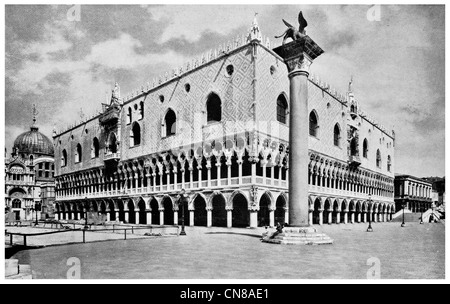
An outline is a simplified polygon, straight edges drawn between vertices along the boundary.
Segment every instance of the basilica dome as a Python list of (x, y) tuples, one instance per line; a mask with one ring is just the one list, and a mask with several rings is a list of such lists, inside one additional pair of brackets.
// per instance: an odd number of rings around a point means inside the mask
[(37, 127), (34, 126), (30, 128), (30, 131), (25, 132), (20, 135), (15, 139), (13, 147), (13, 151), (16, 151), (21, 154), (29, 154), (44, 155), (54, 157), (54, 149), (52, 141), (46, 136), (40, 132), (39, 132)]

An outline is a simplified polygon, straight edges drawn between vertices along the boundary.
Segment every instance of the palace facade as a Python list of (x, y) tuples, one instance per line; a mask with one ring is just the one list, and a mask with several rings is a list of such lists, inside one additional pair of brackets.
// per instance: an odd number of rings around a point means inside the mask
[[(106, 214), (108, 220), (142, 224), (171, 225), (180, 223), (182, 213), (181, 202), (185, 202), (185, 223), (194, 226), (246, 227), (273, 226), (288, 219), (288, 207), (289, 183), (289, 84), (288, 73), (282, 58), (272, 51), (269, 39), (263, 39), (255, 19), (250, 32), (151, 82), (122, 99), (117, 83), (112, 93), (111, 103), (103, 105), (102, 113), (54, 135), (56, 166), (56, 211), (58, 219), (80, 219), (86, 210)], [(311, 224), (367, 222), (369, 215), (373, 221), (387, 221), (395, 211), (394, 200), (394, 157), (395, 135), (378, 124), (362, 111), (353, 93), (351, 82), (346, 94), (340, 94), (317, 77), (310, 75), (308, 88), (309, 106), (309, 139), (309, 172), (309, 220)], [(183, 189), (188, 199), (179, 200)]]

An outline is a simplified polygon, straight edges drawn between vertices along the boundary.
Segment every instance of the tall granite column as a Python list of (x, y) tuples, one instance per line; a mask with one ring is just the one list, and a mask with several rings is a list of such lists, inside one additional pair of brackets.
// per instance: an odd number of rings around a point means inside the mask
[(309, 68), (314, 59), (324, 52), (311, 38), (305, 36), (302, 38), (274, 49), (277, 54), (283, 58), (288, 69), (288, 75), (290, 83), (290, 106), (289, 161), (289, 225), (296, 227), (304, 227), (309, 226), (308, 219), (309, 206), (308, 203), (308, 159), (309, 124), (308, 101), (308, 84)]

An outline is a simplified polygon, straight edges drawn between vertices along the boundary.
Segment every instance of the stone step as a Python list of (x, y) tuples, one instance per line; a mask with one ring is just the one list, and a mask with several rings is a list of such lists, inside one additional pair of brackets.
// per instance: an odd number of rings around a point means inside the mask
[(19, 274), (25, 275), (27, 274), (31, 275), (32, 273), (31, 269), (31, 265), (25, 265), (19, 264)]
[(7, 277), (20, 274), (19, 273), (19, 263), (17, 259), (5, 259), (5, 277)]
[(11, 276), (6, 277), (6, 279), (17, 280), (19, 279), (30, 280), (32, 279), (32, 274), (19, 274), (21, 273)]

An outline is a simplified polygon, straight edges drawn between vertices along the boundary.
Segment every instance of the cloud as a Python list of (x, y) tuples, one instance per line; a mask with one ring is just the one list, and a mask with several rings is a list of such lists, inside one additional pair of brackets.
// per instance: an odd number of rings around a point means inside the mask
[(164, 22), (166, 25), (159, 40), (157, 42), (161, 44), (172, 39), (184, 39), (190, 42), (195, 42), (199, 40), (204, 32), (213, 32), (222, 35), (227, 35), (235, 29), (245, 25), (250, 29), (255, 12), (258, 12), (260, 16), (271, 10), (273, 6), (239, 6), (238, 10), (235, 5), (216, 5), (212, 6), (194, 5), (186, 6), (151, 6), (146, 8), (153, 20), (160, 22)]
[(142, 48), (142, 43), (127, 33), (121, 33), (119, 38), (99, 43), (93, 46), (90, 54), (84, 60), (92, 64), (98, 64), (111, 69), (131, 69), (141, 65), (149, 65), (162, 63), (174, 65), (174, 68), (186, 61), (185, 57), (173, 51), (169, 51), (164, 53), (138, 53), (137, 50)]

